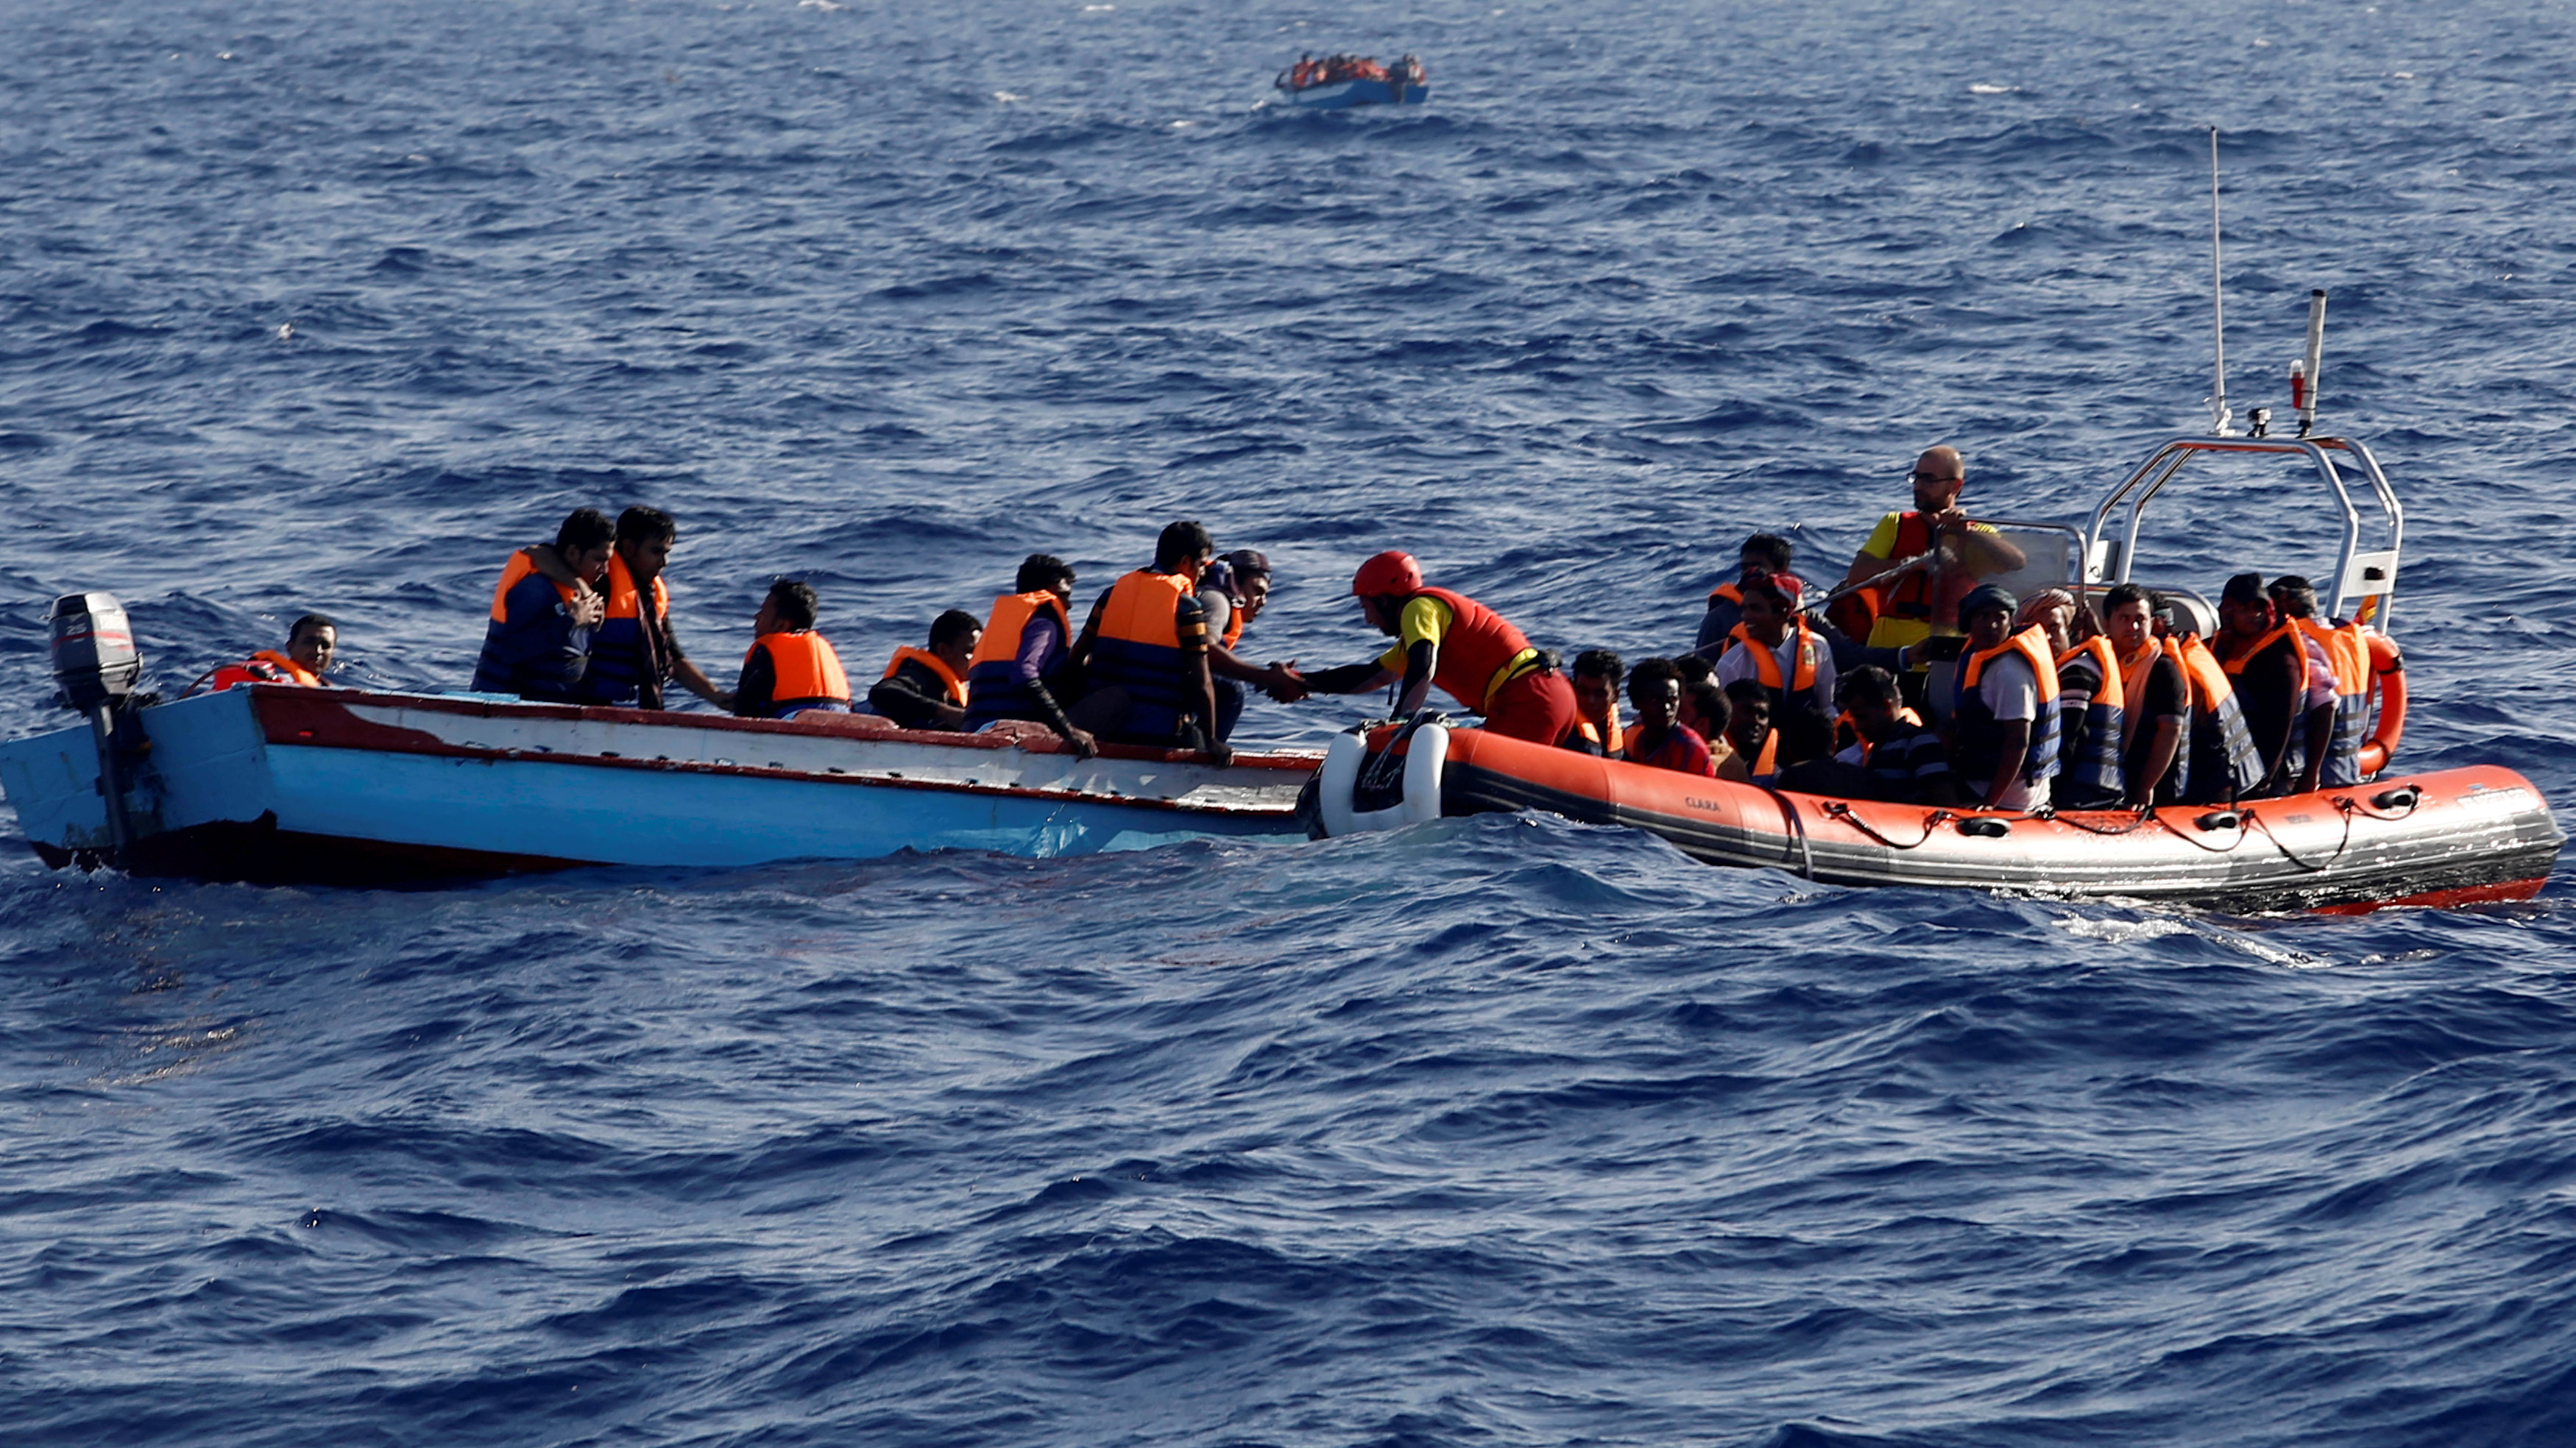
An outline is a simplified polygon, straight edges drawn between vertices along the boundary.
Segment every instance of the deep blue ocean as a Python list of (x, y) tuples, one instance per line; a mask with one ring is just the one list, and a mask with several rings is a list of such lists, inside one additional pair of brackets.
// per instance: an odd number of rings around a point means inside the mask
[[(1745, 532), (1789, 530), (1810, 576), (1836, 576), (1926, 444), (1960, 445), (1980, 511), (2073, 522), (2160, 440), (2207, 425), (2210, 125), (2221, 129), (2234, 400), (2283, 404), (2312, 286), (2330, 289), (2324, 419), (2374, 446), (2411, 510), (2395, 631), (2415, 690), (2403, 764), (2506, 763), (2575, 803), (2576, 19), (2564, 3), (1705, 3), (893, 0), (0, 0), (0, 735), (56, 728), (41, 620), (58, 591), (115, 589), (170, 691), (318, 608), (339, 617), (351, 683), (462, 688), (500, 559), (580, 504), (673, 511), (681, 637), (725, 677), (772, 575), (808, 577), (854, 674), (1049, 550), (1104, 583), (1182, 516), (1278, 562), (1278, 597), (1245, 652), (1332, 665), (1373, 647), (1345, 592), (1360, 557), (1396, 545), (1556, 648), (1677, 649)], [(1061, 862), (953, 854), (725, 871), (599, 871), (423, 891), (264, 890), (46, 872), (0, 812), (0, 1443), (19, 1445), (1720, 1445), (1735, 1448), (1971, 1448), (2031, 1444), (2558, 1445), (2576, 1441), (2576, 941), (2566, 874), (2529, 906), (2262, 920), (1924, 891), (1850, 891), (1696, 865), (1648, 835), (1494, 816), (1312, 846), (1196, 846)], [(2298, 474), (2247, 468), (2160, 504), (2141, 575), (2191, 583), (2331, 566), (2324, 494)], [(1287, 114), (1269, 81), (1302, 51), (1421, 55), (1427, 107)], [(1376, 700), (1256, 706), (1243, 737), (1313, 747)]]

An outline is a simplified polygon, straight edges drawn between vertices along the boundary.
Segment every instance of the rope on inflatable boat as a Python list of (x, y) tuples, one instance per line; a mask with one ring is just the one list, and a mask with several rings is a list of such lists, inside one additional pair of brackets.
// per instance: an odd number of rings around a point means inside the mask
[(2312, 873), (2321, 873), (2331, 868), (2349, 846), (2352, 833), (2354, 809), (2349, 798), (2337, 800), (2338, 810), (2343, 819), (2343, 836), (2336, 849), (2322, 864), (2312, 864), (2299, 856), (2281, 841), (2259, 814), (2247, 810), (2244, 817), (2249, 824), (2260, 829), (2283, 856), (2296, 866)]
[[(2186, 843), (2207, 853), (2229, 854), (2242, 844), (2248, 833), (2241, 823), (2227, 847), (2216, 847), (2208, 846), (2163, 820), (2159, 809), (2150, 813), (2146, 816)], [(2249, 811), (2239, 818), (2251, 818)]]
[(1768, 786), (1762, 786), (1779, 804), (1793, 831), (1799, 848), (1801, 877), (1812, 881), (1815, 877), (1811, 842), (1802, 817), (1795, 805), (1782, 790)]
[(1939, 825), (1959, 817), (1953, 811), (1938, 808), (1925, 816), (1922, 837), (1910, 843), (1896, 841), (1880, 832), (1861, 818), (1843, 801), (1827, 801), (1823, 806), (1823, 812), (1830, 817), (1839, 819), (1887, 847), (1899, 850), (1913, 850), (1928, 842)]

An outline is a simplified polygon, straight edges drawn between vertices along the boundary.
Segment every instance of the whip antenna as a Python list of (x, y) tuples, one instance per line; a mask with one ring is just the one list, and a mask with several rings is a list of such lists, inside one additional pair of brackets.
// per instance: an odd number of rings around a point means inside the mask
[(2213, 434), (2222, 437), (2231, 436), (2232, 412), (2227, 402), (2223, 310), (2223, 272), (2221, 252), (2218, 130), (2214, 125), (2210, 131), (2212, 216), (2213, 316), (2215, 339), (2215, 366), (2214, 393), (2210, 401), (2213, 418)]
[(2314, 427), (2321, 368), (2322, 342), (2327, 293), (2323, 288), (2312, 289), (2305, 356), (2303, 363), (2293, 363), (2293, 403), (2299, 414), (2298, 437), (2305, 438), (2310, 435)]

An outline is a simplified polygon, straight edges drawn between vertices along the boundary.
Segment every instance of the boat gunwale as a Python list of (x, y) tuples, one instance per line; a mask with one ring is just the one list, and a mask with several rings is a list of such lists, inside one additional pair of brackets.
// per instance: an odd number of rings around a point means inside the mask
[[(1034, 755), (1070, 756), (1073, 751), (1060, 740), (917, 730), (832, 728), (828, 714), (810, 724), (795, 720), (757, 720), (605, 706), (493, 700), (258, 683), (239, 686), (253, 691), (252, 708), (265, 744), (279, 748), (322, 748), (491, 762), (528, 763), (931, 791), (1253, 818), (1291, 818), (1295, 800), (1272, 804), (1212, 802), (1154, 795), (962, 780), (913, 779), (877, 774), (468, 744), (339, 736), (312, 720), (311, 710), (325, 707), (360, 730), (396, 732), (401, 728), (350, 714), (353, 707), (423, 710), (455, 717), (602, 723), (844, 742), (990, 751), (1017, 748)], [(1282, 751), (1237, 753), (1227, 766), (1214, 766), (1190, 751), (1103, 744), (1098, 755), (1117, 763), (1192, 765), (1210, 771), (1243, 768), (1287, 774), (1312, 773), (1321, 756)], [(1247, 790), (1285, 786), (1282, 782), (1233, 786)]]

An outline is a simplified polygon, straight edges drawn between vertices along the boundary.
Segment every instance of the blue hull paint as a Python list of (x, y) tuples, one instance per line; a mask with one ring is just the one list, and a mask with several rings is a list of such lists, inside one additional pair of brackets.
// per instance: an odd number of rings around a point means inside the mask
[(1394, 82), (1362, 79), (1286, 90), (1290, 103), (1302, 109), (1339, 109), (1368, 105), (1425, 103), (1429, 93), (1429, 86), (1405, 86), (1399, 96)]
[(958, 848), (1039, 857), (1079, 855), (1201, 838), (1223, 832), (1177, 826), (1170, 813), (1104, 805), (1081, 806), (989, 794), (841, 787), (765, 777), (635, 773), (607, 782), (556, 764), (412, 756), (377, 757), (347, 750), (276, 748), (269, 757), (279, 828), (304, 834), (461, 850), (493, 850), (588, 862), (662, 866), (733, 866), (786, 858), (870, 858), (910, 849)]
[[(794, 858), (870, 858), (907, 850), (956, 848), (1045, 857), (1134, 849), (1203, 838), (1303, 838), (1292, 809), (1302, 756), (1221, 768), (1138, 750), (1085, 763), (1046, 744), (1028, 749), (941, 735), (853, 732), (847, 720), (812, 728), (690, 715), (501, 704), (448, 698), (244, 688), (158, 706), (135, 714), (152, 746), (125, 793), (138, 872), (277, 878), (337, 878), (332, 855), (434, 863), (441, 874), (574, 865), (731, 866)], [(106, 851), (110, 838), (93, 735), (82, 725), (0, 745), (0, 781), (30, 842), (54, 862)], [(226, 858), (245, 851), (279, 855), (265, 864)]]

